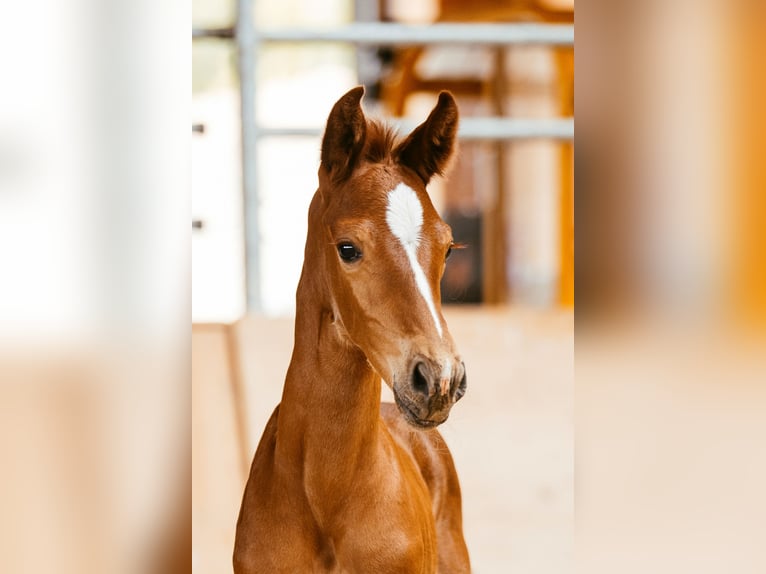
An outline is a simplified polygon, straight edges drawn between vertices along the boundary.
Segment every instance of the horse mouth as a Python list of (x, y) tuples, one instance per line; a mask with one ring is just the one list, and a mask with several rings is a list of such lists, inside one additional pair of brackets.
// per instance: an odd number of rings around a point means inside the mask
[(436, 421), (428, 419), (424, 419), (418, 416), (408, 402), (400, 398), (398, 393), (394, 392), (395, 403), (398, 409), (408, 423), (413, 426), (420, 429), (431, 429), (436, 427), (446, 421), (448, 417), (446, 415), (443, 420)]

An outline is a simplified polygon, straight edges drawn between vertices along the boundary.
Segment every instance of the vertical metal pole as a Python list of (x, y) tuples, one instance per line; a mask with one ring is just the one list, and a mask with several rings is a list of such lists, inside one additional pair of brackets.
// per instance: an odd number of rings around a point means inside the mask
[(241, 125), (242, 176), (245, 252), (245, 275), (246, 307), (248, 312), (259, 312), (262, 308), (260, 281), (260, 245), (259, 206), (257, 172), (257, 129), (255, 104), (256, 84), (257, 38), (254, 23), (253, 5), (255, 0), (237, 0), (236, 39), (240, 88)]

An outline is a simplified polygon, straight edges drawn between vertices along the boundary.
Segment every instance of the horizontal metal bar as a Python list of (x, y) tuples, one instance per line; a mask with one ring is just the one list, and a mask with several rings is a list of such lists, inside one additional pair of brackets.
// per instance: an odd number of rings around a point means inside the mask
[[(460, 140), (491, 141), (506, 140), (539, 139), (572, 140), (574, 136), (574, 118), (548, 119), (516, 119), (487, 117), (485, 118), (465, 118), (461, 120), (458, 136)], [(323, 130), (317, 127), (279, 128), (258, 127), (257, 133), (258, 137), (291, 137), (298, 136), (319, 137)], [(417, 126), (419, 122), (412, 120), (391, 121), (402, 133), (408, 133)]]
[[(360, 22), (333, 29), (262, 29), (257, 31), (256, 36), (257, 40), (263, 42), (344, 42), (363, 45), (402, 45), (457, 44), (498, 45), (517, 44), (574, 45), (574, 26), (558, 24), (496, 24), (438, 23), (426, 25), (413, 25), (372, 22)], [(235, 38), (235, 29), (231, 27), (220, 28), (192, 28), (192, 39), (214, 38), (229, 39)]]
[(192, 39), (216, 38), (223, 39), (231, 39), (235, 37), (235, 29), (232, 27), (224, 27), (220, 28), (192, 28)]
[(413, 25), (371, 22), (360, 22), (333, 29), (260, 29), (257, 33), (258, 40), (264, 42), (346, 42), (356, 44), (379, 45), (468, 44), (499, 45), (520, 44), (574, 45), (574, 25), (524, 23), (512, 24), (478, 23), (474, 24), (456, 23), (437, 23), (425, 25)]
[(536, 139), (574, 140), (574, 118), (526, 119), (494, 118), (466, 118), (461, 120), (458, 138), (465, 140), (503, 140)]

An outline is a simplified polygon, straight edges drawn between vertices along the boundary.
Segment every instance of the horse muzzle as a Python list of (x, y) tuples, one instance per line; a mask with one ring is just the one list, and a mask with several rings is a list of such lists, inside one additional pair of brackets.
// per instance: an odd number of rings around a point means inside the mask
[(467, 383), (465, 364), (457, 361), (452, 368), (446, 369), (436, 362), (421, 357), (415, 360), (407, 377), (402, 377), (401, 382), (393, 385), (395, 401), (397, 406), (407, 422), (418, 428), (433, 428), (445, 422), (453, 405), (465, 394)]

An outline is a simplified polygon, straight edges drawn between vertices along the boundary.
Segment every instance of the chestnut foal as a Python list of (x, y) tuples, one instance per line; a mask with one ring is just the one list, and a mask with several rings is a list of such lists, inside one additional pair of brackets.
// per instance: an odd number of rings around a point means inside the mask
[[(322, 145), (318, 190), (311, 201), (304, 264), (297, 292), (294, 350), (286, 377), (282, 399), (267, 424), (254, 458), (238, 519), (233, 568), (237, 574), (270, 572), (427, 573), (470, 572), (469, 559), (462, 532), (461, 493), (452, 458), (436, 426), (446, 420), (452, 406), (466, 392), (466, 372), (441, 313), (439, 284), (452, 244), (451, 230), (438, 216), (425, 189), (434, 174), (441, 174), (453, 152), (459, 110), (451, 94), (443, 91), (428, 119), (401, 142), (383, 125), (366, 119), (359, 104), (364, 90), (359, 86), (342, 97), (330, 112)], [(381, 378), (393, 389), (396, 405), (380, 403)]]

